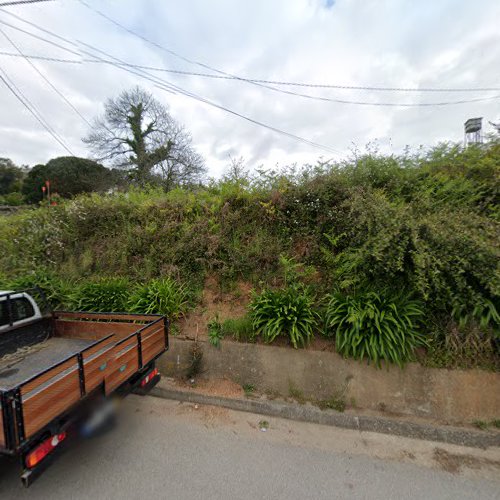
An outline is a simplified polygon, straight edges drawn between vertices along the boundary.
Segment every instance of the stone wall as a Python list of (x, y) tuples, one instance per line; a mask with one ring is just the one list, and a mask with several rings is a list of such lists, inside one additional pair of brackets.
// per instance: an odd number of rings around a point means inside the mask
[[(229, 378), (240, 384), (253, 384), (259, 391), (288, 396), (292, 390), (308, 399), (319, 400), (334, 398), (343, 400), (359, 409), (380, 410), (390, 413), (432, 418), (451, 423), (470, 422), (477, 420), (500, 419), (500, 374), (476, 370), (451, 370), (426, 368), (416, 363), (409, 364), (402, 370), (395, 365), (378, 369), (365, 363), (343, 358), (335, 353), (223, 341), (219, 350), (204, 342), (200, 342), (203, 350), (202, 372), (199, 376), (206, 378)], [(171, 338), (170, 350), (158, 362), (161, 372), (168, 376), (182, 376), (190, 364), (193, 341)]]

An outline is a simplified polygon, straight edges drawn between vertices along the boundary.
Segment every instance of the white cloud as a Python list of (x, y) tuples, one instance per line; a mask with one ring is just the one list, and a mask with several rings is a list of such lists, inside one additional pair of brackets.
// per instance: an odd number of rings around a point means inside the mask
[[(102, 2), (87, 0), (117, 21), (186, 57), (240, 75), (264, 79), (370, 85), (435, 87), (490, 86), (499, 81), (500, 35), (498, 28), (500, 5), (497, 0), (471, 2), (452, 0), (433, 1), (317, 0), (256, 0), (249, 2), (231, 0), (182, 2), (153, 0), (146, 2), (127, 0)], [(440, 140), (461, 140), (463, 121), (472, 116), (485, 116), (485, 121), (499, 118), (499, 100), (432, 108), (394, 108), (359, 106), (313, 101), (285, 95), (242, 82), (163, 74), (157, 75), (203, 97), (269, 125), (347, 153), (354, 143), (359, 147), (376, 139), (385, 151), (399, 151), (407, 145), (433, 144)], [(312, 162), (326, 153), (180, 95), (167, 94), (138, 77), (109, 66), (98, 64), (73, 65), (34, 61), (43, 72), (89, 120), (102, 111), (104, 100), (135, 84), (144, 85), (170, 106), (173, 115), (189, 129), (200, 152), (205, 156), (211, 175), (220, 175), (230, 156), (244, 156), (251, 166)], [(72, 40), (84, 41), (129, 62), (199, 72), (208, 70), (191, 65), (120, 30), (75, 1), (8, 8), (13, 12)], [(36, 164), (66, 153), (3, 86), (0, 95), (0, 156), (10, 157), (18, 164)], [(0, 65), (38, 108), (76, 154), (87, 155), (81, 140), (88, 126), (57, 96), (23, 59), (0, 56)], [(335, 98), (379, 102), (436, 102), (478, 97), (470, 94), (426, 94), (290, 88), (296, 91)], [(25, 52), (74, 59), (73, 55), (0, 25)], [(32, 31), (1, 11), (0, 19)], [(15, 51), (0, 35), (0, 51)], [(73, 51), (75, 47), (58, 41)]]

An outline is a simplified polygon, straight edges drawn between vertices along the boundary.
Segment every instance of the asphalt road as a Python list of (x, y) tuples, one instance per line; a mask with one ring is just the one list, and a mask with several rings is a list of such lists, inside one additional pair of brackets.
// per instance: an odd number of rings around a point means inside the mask
[[(27, 491), (20, 485), (16, 464), (0, 459), (0, 499), (137, 499), (141, 498), (176, 499), (331, 499), (335, 498), (378, 499), (500, 499), (500, 449), (476, 450), (452, 446), (271, 418), (212, 407), (201, 407), (148, 397), (129, 396), (121, 409), (118, 425), (103, 436), (75, 444)], [(265, 432), (260, 429), (265, 419), (270, 427)]]

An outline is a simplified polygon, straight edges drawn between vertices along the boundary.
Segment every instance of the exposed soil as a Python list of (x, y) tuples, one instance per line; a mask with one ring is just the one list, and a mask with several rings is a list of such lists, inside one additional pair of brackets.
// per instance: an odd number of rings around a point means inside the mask
[(228, 379), (213, 379), (209, 380), (199, 379), (191, 379), (194, 381), (176, 380), (178, 379), (169, 381), (170, 384), (174, 385), (176, 389), (183, 390), (193, 390), (197, 393), (206, 395), (230, 398), (240, 398), (244, 396), (244, 392), (242, 386)]
[[(208, 339), (208, 323), (216, 318), (221, 322), (230, 318), (239, 318), (249, 313), (247, 308), (250, 301), (251, 291), (253, 287), (250, 283), (242, 281), (238, 282), (232, 291), (222, 291), (217, 279), (213, 276), (206, 279), (200, 304), (192, 311), (179, 321), (178, 325), (180, 338), (206, 340)], [(334, 343), (330, 339), (316, 335), (305, 349), (321, 351), (335, 351)], [(290, 341), (284, 337), (279, 337), (273, 342), (273, 346), (284, 347), (290, 347)], [(259, 338), (254, 341), (259, 344), (265, 343)]]
[(179, 322), (179, 335), (184, 338), (193, 339), (199, 338), (200, 340), (208, 338), (208, 331), (207, 327), (208, 323), (216, 318), (222, 322), (229, 318), (238, 318), (244, 316), (247, 312), (247, 306), (250, 301), (250, 293), (252, 289), (252, 285), (246, 282), (238, 282), (235, 289), (229, 292), (222, 291), (218, 281), (213, 277), (209, 277), (206, 281), (202, 294), (201, 303), (189, 314)]

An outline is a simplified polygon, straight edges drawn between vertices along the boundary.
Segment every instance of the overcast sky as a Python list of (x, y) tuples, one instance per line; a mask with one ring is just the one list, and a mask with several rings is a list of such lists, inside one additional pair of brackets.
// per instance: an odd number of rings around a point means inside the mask
[[(186, 58), (245, 78), (342, 85), (432, 88), (500, 87), (500, 0), (185, 0), (87, 0), (90, 4), (133, 31)], [(430, 93), (279, 87), (286, 90), (336, 99), (377, 103), (416, 103), (445, 102), (499, 96), (490, 100), (450, 106), (420, 107), (390, 107), (357, 105), (313, 100), (276, 92), (246, 82), (162, 73), (154, 74), (179, 87), (250, 118), (335, 150), (334, 154), (277, 133), (180, 94), (167, 93), (142, 78), (109, 65), (92, 63), (74, 64), (33, 60), (34, 64), (89, 122), (102, 111), (105, 100), (138, 83), (152, 91), (192, 134), (195, 147), (204, 156), (211, 176), (220, 176), (230, 157), (244, 157), (249, 167), (315, 162), (319, 158), (338, 158), (347, 155), (354, 146), (362, 150), (367, 142), (377, 141), (382, 151), (399, 152), (407, 145), (413, 147), (463, 139), (463, 122), (470, 117), (483, 116), (485, 132), (492, 130), (486, 122), (500, 118), (500, 91)], [(45, 3), (7, 7), (0, 11), (0, 19), (63, 45), (74, 52), (92, 51), (80, 43), (87, 43), (129, 63), (194, 72), (214, 72), (189, 63), (122, 30), (75, 0), (57, 0)], [(37, 164), (68, 154), (21, 105), (0, 80), (0, 157), (8, 157), (18, 164)], [(0, 55), (0, 66), (77, 156), (89, 156), (80, 139), (88, 132), (88, 126), (22, 58)], [(3, 29), (24, 54), (79, 60), (79, 56), (0, 24)], [(6, 10), (77, 43), (73, 46), (39, 31), (6, 14)], [(17, 52), (0, 32), (0, 52)]]

